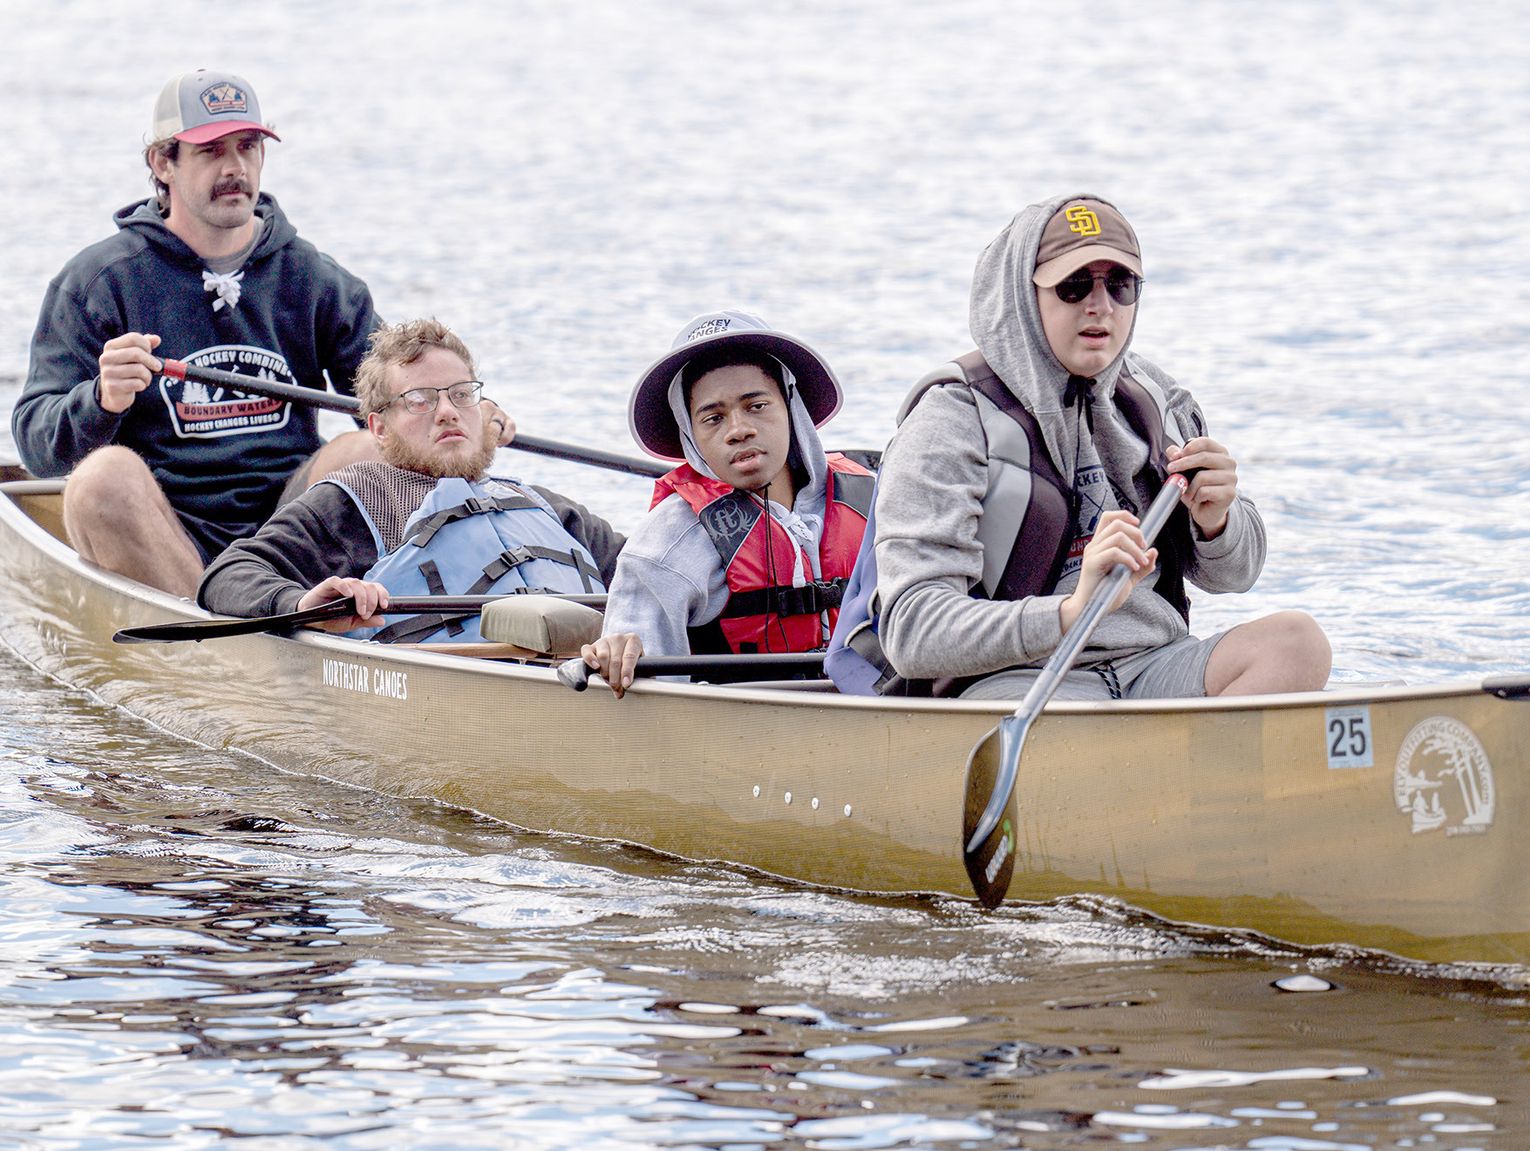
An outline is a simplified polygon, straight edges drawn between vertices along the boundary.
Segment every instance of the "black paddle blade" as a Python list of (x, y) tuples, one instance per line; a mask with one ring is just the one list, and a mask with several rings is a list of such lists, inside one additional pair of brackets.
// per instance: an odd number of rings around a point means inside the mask
[[(1003, 901), (1011, 882), (1014, 868), (1016, 807), (1012, 782), (1006, 786), (1000, 779), (1005, 762), (1018, 765), (1019, 751), (1030, 720), (1012, 715), (1006, 717), (973, 748), (968, 760), (963, 825), (963, 862), (978, 900), (984, 907), (993, 908)], [(989, 826), (981, 839), (977, 839), (988, 804), (1000, 793), (1006, 797), (1005, 807), (990, 817)]]
[(311, 608), (282, 615), (254, 618), (199, 620), (126, 628), (113, 633), (113, 642), (121, 644), (199, 641), (206, 639), (287, 630), (312, 622), (341, 618), (355, 613), (355, 600), (349, 596)]

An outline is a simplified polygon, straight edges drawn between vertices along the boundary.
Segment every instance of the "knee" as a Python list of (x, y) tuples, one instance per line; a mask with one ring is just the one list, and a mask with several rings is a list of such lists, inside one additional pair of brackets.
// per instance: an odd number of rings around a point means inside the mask
[(66, 481), (63, 496), (66, 514), (89, 511), (93, 515), (102, 515), (125, 506), (139, 507), (151, 489), (157, 491), (159, 486), (144, 460), (130, 449), (119, 445), (108, 445), (91, 453), (74, 468)]
[(1322, 628), (1314, 618), (1304, 612), (1291, 610), (1277, 613), (1270, 619), (1285, 666), (1289, 668), (1293, 683), (1288, 690), (1318, 690), (1326, 685), (1331, 671), (1332, 661), (1331, 644)]

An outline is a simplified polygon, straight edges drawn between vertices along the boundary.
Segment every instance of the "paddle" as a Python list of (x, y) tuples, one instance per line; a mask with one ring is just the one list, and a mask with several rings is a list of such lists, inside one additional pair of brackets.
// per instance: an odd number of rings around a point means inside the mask
[(1489, 694), (1504, 700), (1523, 700), (1530, 699), (1530, 676), (1519, 674), (1515, 675), (1498, 675), (1485, 678), (1481, 684), (1481, 689)]
[[(823, 652), (684, 656), (646, 656), (639, 659), (633, 671), (636, 677), (714, 675), (726, 676), (732, 681), (792, 678), (807, 674), (822, 676)], [(575, 691), (585, 691), (591, 670), (580, 657), (559, 664), (557, 674), (560, 681)]]
[[(174, 379), (196, 381), (351, 415), (359, 414), (360, 403), (352, 397), (312, 388), (291, 385), (230, 372), (193, 365), (169, 358), (162, 360), (161, 373)], [(641, 476), (658, 477), (670, 470), (669, 466), (657, 462), (525, 435), (518, 433), (508, 446), (515, 449)]]
[[(1112, 602), (1130, 578), (1131, 569), (1118, 563), (1098, 586), (1014, 713), (1005, 717), (974, 748), (969, 757), (965, 789), (963, 862), (981, 905), (991, 908), (999, 904), (1008, 890), (1014, 867), (1014, 817), (1010, 812), (1022, 749), (1028, 730), (1058, 688)], [(1172, 513), (1189, 482), (1185, 474), (1173, 473), (1141, 520), (1142, 534), (1149, 546)]]
[[(113, 636), (113, 641), (120, 644), (192, 641), (265, 632), (281, 632), (310, 623), (346, 617), (355, 613), (354, 597), (345, 597), (304, 610), (263, 617), (185, 621), (120, 629)], [(496, 595), (392, 597), (384, 614), (412, 614), (430, 612), (476, 614), (487, 604), (503, 597)], [(600, 595), (558, 594), (558, 598), (571, 600), (593, 606), (604, 606), (606, 596)], [(554, 594), (558, 593), (516, 592), (508, 594)]]

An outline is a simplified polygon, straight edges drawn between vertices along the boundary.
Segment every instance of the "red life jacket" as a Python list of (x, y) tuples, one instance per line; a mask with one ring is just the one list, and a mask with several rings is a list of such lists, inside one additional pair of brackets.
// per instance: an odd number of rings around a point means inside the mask
[(829, 471), (824, 524), (819, 545), (819, 578), (797, 588), (789, 583), (799, 554), (804, 573), (813, 573), (812, 560), (783, 526), (766, 514), (757, 498), (683, 464), (656, 480), (652, 507), (674, 492), (692, 507), (719, 553), (730, 594), (726, 607), (714, 623), (691, 629), (691, 651), (776, 652), (806, 652), (823, 648), (827, 637), (822, 614), (827, 612), (831, 631), (864, 534), (873, 486), (873, 473), (836, 452), (826, 455)]

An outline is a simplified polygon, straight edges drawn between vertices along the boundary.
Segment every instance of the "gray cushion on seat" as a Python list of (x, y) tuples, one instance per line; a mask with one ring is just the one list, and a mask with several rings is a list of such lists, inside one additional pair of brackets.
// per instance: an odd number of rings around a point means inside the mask
[(547, 595), (511, 595), (486, 605), (481, 614), (480, 629), (484, 639), (496, 642), (509, 643), (536, 652), (552, 655), (576, 655), (583, 644), (593, 642), (601, 634), (603, 615), (597, 608)]

